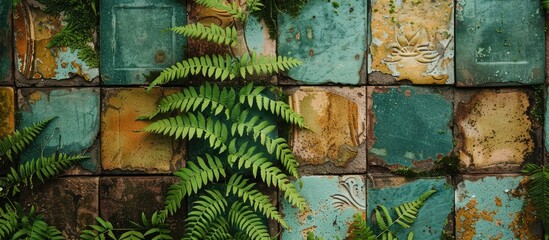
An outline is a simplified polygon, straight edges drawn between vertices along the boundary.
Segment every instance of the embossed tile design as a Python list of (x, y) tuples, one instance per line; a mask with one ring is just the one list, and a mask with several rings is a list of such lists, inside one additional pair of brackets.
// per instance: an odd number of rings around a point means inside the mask
[(542, 239), (541, 231), (541, 227), (536, 217), (535, 209), (532, 204), (525, 202), (525, 198), (526, 190), (524, 184), (525, 179), (521, 176), (515, 175), (486, 176), (482, 177), (465, 176), (463, 181), (459, 183), (455, 194), (456, 198), (456, 239), (464, 240), (475, 239)]
[(469, 172), (505, 172), (520, 171), (522, 164), (529, 161), (539, 161), (539, 145), (541, 141), (539, 127), (534, 118), (530, 115), (531, 103), (529, 99), (530, 92), (523, 89), (488, 89), (479, 91), (456, 91), (456, 130), (457, 149), (456, 153), (459, 157), (461, 168)]
[[(177, 182), (179, 178), (175, 177), (104, 177), (100, 179), (100, 205), (102, 218), (111, 222), (115, 228), (122, 228), (133, 227), (130, 221), (141, 223), (141, 213), (145, 213), (149, 220), (153, 213), (163, 208), (164, 200), (168, 190), (168, 187)], [(184, 211), (182, 210), (174, 216), (167, 219), (173, 234), (174, 233), (173, 237), (178, 237), (175, 235), (182, 235), (184, 228)]]
[(402, 167), (411, 167), (418, 170), (427, 170), (433, 168), (433, 162), (450, 153), (453, 147), (452, 131), (451, 127), (452, 123), (453, 93), (450, 89), (442, 88), (412, 87), (368, 87), (368, 140), (368, 164), (386, 167), (392, 170)]
[[(42, 156), (50, 156), (58, 151), (70, 154), (82, 154), (91, 156), (91, 159), (80, 162), (80, 166), (89, 171), (96, 172), (98, 169), (99, 160), (97, 155), (99, 150), (95, 144), (99, 133), (99, 103), (100, 95), (98, 88), (83, 88), (77, 89), (73, 88), (53, 89), (34, 89), (30, 88), (18, 90), (19, 106), (22, 113), (22, 123), (20, 127), (26, 127), (48, 118), (57, 117), (50, 122), (44, 130), (29, 147), (25, 150), (21, 156), (21, 161), (25, 161)], [(83, 169), (79, 169), (72, 172), (76, 174), (81, 174)]]
[(99, 214), (99, 201), (98, 197), (99, 187), (99, 177), (68, 177), (66, 178), (60, 178), (40, 186), (36, 185), (33, 190), (24, 190), (21, 195), (21, 204), (27, 208), (32, 204), (37, 207), (37, 211), (45, 216), (45, 221), (59, 229), (67, 239), (79, 239), (79, 235), (84, 228), (88, 225), (96, 223), (95, 219)]
[(157, 89), (147, 92), (142, 88), (112, 89), (103, 89), (104, 102), (101, 117), (101, 149), (102, 169), (109, 171), (127, 171), (153, 173), (169, 173), (182, 167), (183, 155), (184, 155), (183, 144), (179, 141), (174, 142), (171, 138), (151, 133), (141, 132), (141, 130), (149, 124), (145, 121), (137, 121), (137, 117), (149, 115), (156, 110), (156, 102), (165, 94), (172, 91)]
[(453, 11), (454, 7), (453, 0), (413, 1), (373, 0), (371, 8), (371, 25), (369, 61), (369, 84), (390, 84), (396, 81), (408, 80), (414, 84), (452, 84), (454, 80), (454, 16)]
[[(61, 80), (71, 78), (75, 75), (79, 75), (88, 83), (99, 75), (99, 68), (91, 68), (82, 60), (78, 58), (78, 50), (67, 48), (47, 48), (53, 36), (59, 32), (65, 25), (61, 16), (52, 16), (45, 13), (42, 5), (37, 4), (36, 2), (22, 1), (14, 10), (14, 20), (15, 48), (17, 69), (23, 76), (17, 79), (17, 85), (40, 84), (44, 84), (42, 79), (57, 80)], [(47, 81), (54, 85), (60, 84), (53, 81)], [(65, 83), (63, 84), (74, 85), (74, 83)], [(89, 44), (94, 45), (91, 41)]]
[[(415, 223), (408, 229), (403, 229), (397, 226), (397, 237), (400, 239), (405, 239), (409, 231), (414, 232), (415, 238), (424, 240), (433, 239), (444, 239), (442, 235), (452, 235), (453, 229), (453, 218), (452, 214), (454, 205), (454, 188), (450, 180), (443, 178), (430, 178), (407, 181), (404, 177), (374, 176), (368, 179), (368, 190), (367, 194), (368, 198), (367, 202), (368, 210), (366, 216), (368, 216), (368, 223), (372, 225), (370, 217), (376, 206), (383, 205), (393, 213), (393, 209), (401, 204), (414, 201), (425, 192), (433, 189), (437, 191), (428, 199), (418, 213)], [(393, 217), (396, 219), (396, 213)]]
[(284, 201), (282, 203), (282, 211), (285, 216), (285, 220), (292, 229), (292, 232), (286, 230), (282, 232), (282, 239), (287, 240), (301, 240), (306, 238), (308, 232), (313, 231), (316, 235), (321, 236), (325, 239), (345, 238), (348, 226), (352, 220), (352, 215), (358, 212), (363, 213), (365, 209), (366, 198), (363, 177), (358, 175), (349, 175), (345, 176), (305, 176), (301, 178), (302, 184), (302, 188), (297, 188), (308, 202), (310, 209), (304, 212), (299, 213), (298, 209), (290, 206)]
[(146, 84), (145, 76), (152, 71), (160, 71), (172, 65), (182, 57), (185, 38), (170, 31), (162, 31), (165, 29), (185, 24), (186, 13), (185, 4), (177, 0), (122, 0), (118, 1), (100, 0), (101, 25), (101, 73), (103, 84), (112, 85), (135, 84)]
[(366, 88), (330, 87), (301, 87), (290, 90), (290, 103), (293, 109), (304, 116), (305, 122), (309, 129), (297, 129), (293, 132), (292, 145), (300, 166), (300, 171), (308, 174), (319, 173), (351, 173), (366, 172)]
[(15, 104), (14, 103), (14, 92), (13, 88), (5, 87), (0, 87), (0, 138), (5, 136), (13, 132), (15, 125), (14, 113), (15, 109), (14, 108)]
[(544, 20), (543, 12), (540, 8), (540, 1), (525, 1), (519, 0), (497, 1), (471, 0), (458, 0), (456, 8), (456, 48), (459, 53), (456, 57), (456, 81), (459, 86), (506, 85), (540, 84), (544, 82), (544, 63), (545, 59), (544, 52), (545, 45)]
[(283, 56), (289, 56), (297, 58), (303, 61), (303, 65), (291, 69), (288, 73), (289, 77), (307, 84), (331, 83), (358, 84), (364, 78), (365, 62), (364, 54), (366, 50), (366, 0), (344, 0), (336, 1), (313, 0), (307, 1), (298, 17), (291, 17), (285, 14), (278, 14), (279, 31), (278, 42), (278, 53)]
[(12, 40), (13, 38), (11, 30), (11, 1), (2, 1), (0, 4), (0, 84), (8, 84), (12, 83), (11, 75), (12, 61), (12, 51), (11, 53), (12, 45)]

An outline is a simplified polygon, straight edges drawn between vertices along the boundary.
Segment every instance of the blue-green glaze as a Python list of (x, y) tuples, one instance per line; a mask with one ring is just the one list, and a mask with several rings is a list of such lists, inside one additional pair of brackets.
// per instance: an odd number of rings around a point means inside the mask
[(10, 69), (12, 59), (10, 55), (11, 49), (9, 42), (13, 41), (12, 37), (9, 23), (10, 19), (10, 15), (11, 1), (0, 1), (0, 83), (4, 80), (8, 74)]

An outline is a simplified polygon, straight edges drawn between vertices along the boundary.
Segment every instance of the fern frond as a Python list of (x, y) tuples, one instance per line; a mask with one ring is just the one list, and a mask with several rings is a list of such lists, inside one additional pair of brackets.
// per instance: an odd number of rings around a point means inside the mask
[(33, 205), (28, 213), (24, 212), (21, 206), (16, 203), (14, 207), (6, 205), (5, 209), (0, 209), (0, 239), (21, 239), (44, 240), (60, 240), (64, 239), (62, 233), (56, 228), (47, 224), (43, 219), (43, 216), (36, 214), (34, 205)]
[(300, 65), (303, 63), (298, 59), (284, 56), (277, 56), (257, 54), (255, 51), (250, 54), (246, 53), (240, 57), (239, 62), (239, 73), (242, 78), (246, 78), (247, 74), (253, 75), (254, 74), (269, 74), (278, 73)]
[(221, 216), (219, 216), (210, 226), (204, 239), (207, 240), (223, 240), (232, 239), (232, 237), (230, 233), (229, 232), (229, 224), (225, 217)]
[(541, 3), (542, 7), (545, 9), (546, 13), (549, 13), (549, 0), (542, 0)]
[(222, 177), (226, 177), (225, 167), (221, 161), (217, 156), (211, 156), (206, 153), (206, 158), (207, 162), (203, 159), (199, 157), (197, 159), (198, 164), (189, 161), (186, 168), (181, 169), (173, 174), (180, 178), (180, 182), (172, 185), (169, 189), (164, 204), (164, 210), (160, 212), (164, 220), (168, 213), (173, 215), (177, 210), (181, 208), (181, 202), (185, 196), (190, 196), (193, 192), (195, 193), (207, 184), (218, 180)]
[(213, 77), (222, 81), (228, 79), (235, 79), (238, 69), (238, 62), (227, 54), (226, 56), (218, 55), (214, 55), (210, 57), (209, 55), (191, 58), (177, 63), (177, 64), (163, 70), (157, 78), (151, 83), (147, 89), (148, 90), (157, 85), (167, 83), (175, 80), (184, 78), (190, 75), (202, 75), (206, 77)]
[(0, 239), (9, 239), (9, 236), (13, 235), (17, 230), (19, 219), (18, 213), (17, 213), (16, 209), (11, 206), (7, 204), (6, 204), (4, 208), (0, 208)]
[(549, 227), (549, 170), (547, 170), (545, 166), (540, 166), (533, 164), (526, 164), (522, 172), (528, 175), (528, 196), (531, 200), (535, 207), (538, 215), (541, 216), (544, 226)]
[(255, 183), (249, 183), (242, 175), (234, 174), (229, 180), (227, 184), (226, 197), (231, 193), (241, 198), (243, 202), (248, 202), (250, 206), (252, 206), (255, 211), (259, 211), (268, 218), (275, 220), (281, 224), (284, 228), (289, 229), (287, 224), (279, 213), (277, 208), (271, 203), (271, 199), (266, 195), (260, 192), (256, 189), (254, 189)]
[(270, 237), (268, 229), (261, 219), (250, 207), (246, 205), (242, 202), (234, 202), (229, 211), (228, 216), (228, 220), (231, 225), (236, 227), (246, 233), (248, 239), (257, 239), (259, 240), (270, 239)]
[(350, 233), (349, 239), (371, 240), (375, 240), (376, 236), (367, 224), (365, 220), (362, 217), (360, 213), (357, 213), (353, 215), (353, 220), (351, 224), (350, 229), (351, 235)]
[(99, 217), (96, 217), (96, 221), (100, 224), (98, 225), (93, 224), (87, 226), (87, 229), (83, 230), (80, 236), (80, 240), (91, 240), (106, 239), (106, 237), (109, 237), (113, 239), (117, 239), (113, 231), (113, 225), (109, 222)]
[(36, 123), (30, 127), (24, 127), (21, 131), (17, 131), (17, 130), (13, 133), (0, 139), (0, 158), (5, 156), (11, 161), (13, 161), (13, 156), (20, 153), (45, 127), (50, 121), (55, 118), (50, 118), (37, 123)]
[(146, 213), (142, 213), (142, 222), (144, 226), (145, 227), (149, 229), (143, 234), (147, 239), (160, 240), (173, 240), (173, 237), (171, 235), (171, 230), (169, 229), (169, 225), (164, 223), (165, 219), (162, 215), (157, 212), (154, 212), (149, 223), (145, 214)]
[(230, 1), (230, 3), (225, 3), (225, 1), (221, 0), (195, 0), (196, 3), (203, 5), (210, 8), (214, 8), (228, 12), (233, 17), (241, 20), (245, 20), (246, 19), (246, 15), (241, 7), (238, 5), (238, 1)]
[(186, 220), (186, 232), (182, 240), (197, 240), (202, 239), (206, 236), (209, 225), (221, 215), (225, 212), (228, 205), (227, 201), (218, 190), (206, 190), (204, 195), (201, 195), (197, 200), (192, 203), (192, 209), (188, 214)]
[(156, 133), (174, 137), (176, 139), (181, 138), (186, 138), (191, 141), (194, 137), (203, 139), (208, 141), (211, 148), (215, 149), (219, 149), (219, 153), (224, 152), (227, 148), (225, 143), (228, 136), (228, 129), (225, 123), (218, 120), (214, 120), (211, 118), (206, 118), (202, 113), (198, 112), (197, 114), (191, 113), (187, 113), (186, 115), (173, 117), (159, 120), (149, 125), (143, 129), (144, 131)]
[(144, 237), (143, 233), (133, 230), (130, 230), (125, 232), (120, 236), (119, 240), (143, 240), (145, 239), (145, 235)]
[(251, 83), (239, 90), (239, 100), (241, 104), (246, 104), (250, 107), (254, 107), (254, 106), (260, 110), (264, 109), (281, 118), (288, 123), (290, 123), (298, 126), (301, 128), (305, 128), (305, 122), (302, 116), (296, 112), (292, 110), (290, 106), (286, 103), (282, 101), (277, 101), (273, 100), (268, 97), (261, 94), (265, 89), (265, 87), (261, 86), (254, 87)]
[(33, 179), (38, 178), (43, 184), (47, 178), (51, 178), (62, 172), (62, 171), (71, 167), (78, 162), (88, 158), (87, 156), (76, 155), (72, 156), (65, 154), (55, 154), (50, 157), (42, 157), (32, 160), (20, 165), (18, 170), (11, 168), (6, 178), (7, 193), (11, 191), (13, 195), (20, 191), (19, 186), (33, 186)]
[(237, 42), (237, 30), (235, 26), (223, 28), (219, 26), (214, 24), (207, 26), (197, 22), (198, 23), (188, 24), (184, 26), (175, 27), (170, 29), (172, 31), (187, 37), (194, 38), (202, 40), (206, 40), (209, 42), (226, 45), (235, 46)]

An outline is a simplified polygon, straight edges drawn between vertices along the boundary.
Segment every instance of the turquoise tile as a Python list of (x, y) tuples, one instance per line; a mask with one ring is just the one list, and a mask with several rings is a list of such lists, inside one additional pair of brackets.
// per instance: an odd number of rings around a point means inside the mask
[(369, 99), (372, 103), (368, 112), (370, 128), (369, 137), (373, 142), (368, 151), (369, 164), (383, 166), (393, 170), (402, 167), (411, 167), (421, 170), (427, 170), (432, 168), (432, 162), (450, 153), (453, 147), (453, 141), (451, 125), (452, 121), (453, 95), (450, 89), (418, 87), (368, 87)]
[(12, 56), (11, 51), (11, 45), (12, 39), (10, 22), (11, 16), (11, 1), (1, 1), (0, 4), (0, 84), (5, 83), (11, 82), (11, 79), (8, 79), (8, 74), (10, 73)]
[(305, 176), (301, 178), (302, 187), (297, 189), (305, 198), (309, 205), (310, 209), (300, 213), (297, 208), (289, 206), (286, 202), (282, 201), (282, 211), (285, 217), (284, 219), (291, 228), (291, 232), (286, 230), (282, 232), (282, 239), (287, 240), (300, 240), (305, 239), (307, 233), (311, 231), (325, 239), (344, 239), (353, 215), (358, 212), (363, 213), (365, 209), (365, 190), (363, 177), (356, 175), (347, 175), (345, 176)]
[[(368, 180), (368, 198), (367, 202), (368, 210), (366, 216), (371, 216), (376, 206), (381, 205), (385, 206), (393, 214), (394, 208), (404, 203), (415, 201), (420, 196), (425, 192), (433, 189), (437, 191), (426, 200), (425, 203), (418, 213), (415, 223), (411, 227), (406, 229), (396, 225), (394, 229), (399, 239), (406, 239), (408, 232), (413, 231), (416, 239), (426, 240), (433, 239), (441, 239), (447, 224), (448, 216), (452, 213), (453, 209), (454, 188), (445, 178), (429, 179), (419, 179), (411, 182), (407, 182), (401, 177), (375, 177)], [(367, 222), (372, 225), (370, 217)], [(396, 213), (392, 218), (396, 220)]]
[(175, 0), (123, 0), (117, 1), (101, 0), (100, 4), (101, 24), (101, 73), (103, 84), (110, 85), (139, 84), (146, 84), (144, 75), (148, 75), (150, 71), (160, 71), (174, 64), (182, 59), (185, 38), (170, 31), (162, 31), (168, 28), (185, 25), (186, 19), (186, 8), (183, 2)]
[(92, 158), (80, 163), (82, 167), (92, 172), (96, 172), (98, 168), (97, 157), (93, 156), (98, 152), (93, 146), (99, 134), (99, 90), (96, 88), (83, 88), (81, 89), (69, 88), (67, 89), (27, 89), (19, 90), (19, 104), (22, 115), (22, 122), (20, 128), (29, 126), (36, 122), (41, 121), (47, 118), (56, 117), (53, 121), (49, 123), (45, 129), (27, 149), (21, 157), (22, 162), (42, 156), (50, 156), (57, 151), (69, 154), (83, 154), (92, 156)]
[(329, 83), (358, 84), (361, 80), (361, 75), (363, 67), (364, 54), (366, 50), (366, 14), (366, 0), (349, 0), (337, 1), (313, 0), (307, 1), (298, 17), (291, 17), (285, 14), (278, 14), (279, 31), (278, 42), (278, 54), (297, 58), (303, 61), (303, 65), (292, 69), (288, 72), (288, 76), (296, 80), (308, 84)]
[(539, 0), (528, 1), (518, 0), (496, 1), (474, 0), (458, 0), (456, 7), (456, 83), (461, 86), (475, 86), (490, 85), (494, 86), (511, 85), (540, 84), (544, 82), (545, 42), (545, 29), (543, 12)]
[(503, 176), (489, 176), (481, 177), (465, 176), (463, 181), (458, 184), (456, 192), (455, 206), (456, 208), (456, 239), (542, 239), (541, 233), (539, 226), (535, 217), (535, 212), (530, 203), (525, 205), (525, 190), (523, 184), (523, 177), (518, 175), (505, 175)]

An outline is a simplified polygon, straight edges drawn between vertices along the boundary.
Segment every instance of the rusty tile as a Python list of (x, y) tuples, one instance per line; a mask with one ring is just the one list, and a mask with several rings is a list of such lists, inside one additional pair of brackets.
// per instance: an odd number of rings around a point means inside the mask
[(369, 84), (389, 84), (399, 81), (407, 80), (415, 84), (452, 84), (454, 80), (454, 66), (453, 62), (454, 54), (454, 16), (453, 11), (454, 7), (453, 0), (413, 1), (373, 0), (371, 8), (371, 40), (369, 56)]
[(456, 102), (460, 102), (456, 106), (456, 136), (457, 142), (456, 153), (459, 157), (461, 168), (468, 172), (508, 172), (519, 171), (524, 162), (537, 161), (540, 151), (538, 147), (541, 141), (539, 126), (531, 115), (533, 103), (530, 99), (532, 94), (525, 89), (486, 89), (478, 91), (460, 91), (456, 93)]
[(366, 63), (364, 53), (366, 52), (367, 0), (343, 0), (335, 1), (313, 0), (306, 2), (299, 15), (295, 17), (280, 13), (278, 15), (278, 51), (280, 55), (294, 57), (303, 60), (303, 65), (291, 69), (287, 75), (293, 79), (308, 84), (338, 83), (347, 84), (357, 84), (364, 82), (365, 76), (364, 72)]
[(99, 201), (98, 197), (99, 189), (99, 177), (68, 177), (58, 179), (41, 186), (35, 185), (35, 188), (31, 190), (24, 190), (21, 195), (21, 202), (26, 208), (30, 208), (30, 205), (35, 205), (38, 211), (45, 216), (45, 221), (61, 230), (66, 239), (78, 239), (80, 232), (90, 224), (95, 224), (95, 218), (99, 213)]
[(517, 175), (500, 175), (498, 176), (464, 176), (464, 179), (457, 186), (455, 203), (456, 207), (456, 239), (462, 240), (477, 239), (542, 239), (542, 231), (540, 222), (536, 218), (536, 214), (532, 204), (525, 201), (525, 194), (524, 177)]
[(348, 227), (355, 213), (360, 213), (364, 214), (366, 201), (364, 180), (362, 176), (356, 175), (348, 175), (344, 176), (305, 176), (300, 179), (302, 183), (302, 187), (298, 189), (308, 202), (310, 209), (300, 213), (297, 208), (291, 207), (284, 201), (282, 203), (282, 211), (285, 216), (285, 220), (293, 231), (283, 231), (281, 237), (285, 240), (298, 240), (305, 239), (308, 232), (313, 231), (316, 235), (321, 236), (325, 239), (342, 239), (346, 236)]
[(14, 89), (9, 87), (0, 87), (0, 138), (12, 133), (15, 127), (15, 123), (14, 114), (15, 110), (14, 97)]
[(300, 165), (300, 171), (310, 174), (319, 173), (354, 173), (366, 171), (366, 148), (365, 144), (366, 136), (366, 87), (357, 88), (341, 87), (302, 87), (289, 90), (291, 107), (304, 116), (306, 124), (310, 129), (297, 129), (293, 132), (292, 143), (294, 151)]
[(137, 117), (148, 115), (152, 113), (156, 110), (156, 102), (165, 94), (171, 93), (172, 91), (161, 89), (154, 89), (148, 93), (142, 88), (130, 88), (122, 89), (112, 88), (103, 90), (103, 107), (101, 117), (102, 126), (101, 129), (101, 150), (102, 168), (110, 172), (127, 171), (153, 173), (169, 173), (183, 166), (183, 159), (184, 153), (183, 144), (179, 141), (174, 141), (169, 137), (143, 132), (140, 131), (149, 124), (145, 121), (137, 121)]
[(544, 63), (545, 33), (544, 16), (543, 11), (540, 7), (540, 1), (526, 1), (518, 0), (496, 1), (472, 0), (458, 0), (456, 4), (456, 46), (459, 51), (456, 60), (456, 82), (458, 86), (479, 86), (488, 85), (492, 86), (515, 85), (542, 84), (545, 78)]
[[(153, 213), (162, 209), (169, 186), (177, 182), (178, 177), (104, 177), (100, 179), (100, 201), (100, 216), (104, 219), (109, 221), (113, 224), (115, 228), (123, 228), (134, 227), (130, 221), (141, 223), (141, 213), (143, 212), (150, 218)], [(184, 212), (185, 206), (182, 210), (173, 217), (168, 218), (174, 238), (182, 234), (184, 229)]]
[(11, 6), (11, 2), (7, 1), (2, 1), (0, 4), (0, 85), (11, 84), (13, 83), (12, 74), (13, 55), (11, 50), (12, 48), (12, 42), (13, 37), (12, 35)]
[(56, 89), (44, 88), (40, 89), (28, 88), (18, 90), (18, 98), (19, 108), (22, 114), (22, 123), (20, 127), (26, 127), (49, 118), (56, 117), (32, 143), (28, 147), (21, 156), (21, 161), (25, 161), (42, 156), (50, 156), (57, 151), (69, 154), (81, 154), (90, 156), (91, 158), (80, 163), (81, 168), (75, 168), (69, 174), (74, 174), (95, 173), (99, 170), (98, 166), (99, 162), (98, 155), (99, 150), (96, 143), (99, 133), (99, 106), (100, 96), (99, 89), (95, 88), (68, 88)]
[(401, 228), (397, 235), (399, 239), (405, 239), (409, 231), (414, 232), (415, 239), (447, 239), (443, 236), (453, 236), (453, 230), (454, 188), (450, 179), (443, 178), (426, 178), (414, 180), (407, 180), (403, 177), (374, 175), (368, 177), (367, 188), (367, 203), (368, 209), (367, 213), (368, 223), (374, 226), (371, 220), (372, 213), (377, 205), (382, 205), (393, 211), (394, 207), (398, 206), (404, 203), (414, 201), (425, 192), (433, 189), (438, 191), (425, 201), (425, 205), (421, 208), (414, 223), (410, 228), (405, 230)]
[(403, 167), (409, 167), (419, 170), (428, 170), (434, 167), (433, 162), (449, 154), (453, 150), (452, 128), (451, 130), (452, 120), (453, 90), (445, 88), (408, 87), (368, 87), (368, 162), (369, 166), (381, 166), (393, 170)]
[[(61, 16), (52, 16), (44, 12), (44, 6), (33, 1), (23, 1), (14, 8), (15, 55), (17, 60), (16, 68), (19, 74), (15, 82), (21, 86), (35, 85), (39, 86), (48, 85), (62, 85), (66, 86), (83, 85), (97, 85), (98, 80), (93, 81), (99, 74), (98, 68), (94, 67), (89, 67), (83, 60), (78, 57), (78, 51), (69, 47), (57, 48), (59, 47), (49, 48), (47, 47), (53, 36), (61, 31), (66, 25)], [(77, 74), (78, 77), (70, 81), (54, 81), (72, 78)], [(86, 44), (94, 45), (93, 41)]]
[(100, 38), (101, 46), (100, 52), (101, 60), (101, 76), (104, 85), (146, 84), (145, 75), (149, 75), (151, 71), (160, 71), (172, 65), (181, 60), (186, 38), (173, 32), (162, 31), (166, 29), (185, 24), (186, 9), (183, 1), (173, 0), (120, 0), (116, 1), (106, 0), (100, 0), (100, 7), (101, 20), (100, 24), (101, 32)]

